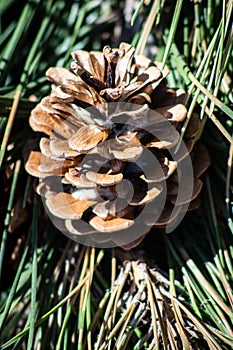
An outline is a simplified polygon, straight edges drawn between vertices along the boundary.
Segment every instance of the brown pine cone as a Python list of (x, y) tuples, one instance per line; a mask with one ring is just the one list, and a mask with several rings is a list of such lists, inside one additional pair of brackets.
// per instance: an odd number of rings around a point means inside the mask
[(134, 55), (134, 49), (130, 44), (122, 43), (119, 49), (111, 49), (108, 45), (103, 49), (103, 53), (78, 50), (72, 54), (74, 61), (71, 65), (71, 69), (59, 68), (50, 68), (47, 73), (48, 80), (52, 82), (52, 93), (41, 101), (32, 112), (30, 122), (32, 129), (47, 134), (40, 141), (40, 152), (32, 152), (25, 166), (29, 173), (42, 179), (36, 191), (44, 198), (46, 207), (55, 225), (72, 238), (86, 244), (109, 247), (116, 245), (132, 247), (139, 243), (152, 226), (167, 227), (180, 221), (186, 210), (198, 206), (198, 195), (203, 185), (199, 177), (209, 165), (208, 155), (202, 150), (206, 158), (201, 166), (198, 162), (197, 172), (193, 175), (190, 157), (199, 127), (199, 118), (197, 114), (192, 115), (182, 141), (179, 134), (188, 113), (184, 104), (185, 94), (182, 90), (167, 88), (165, 75), (169, 72), (160, 70), (160, 65), (141, 55)]

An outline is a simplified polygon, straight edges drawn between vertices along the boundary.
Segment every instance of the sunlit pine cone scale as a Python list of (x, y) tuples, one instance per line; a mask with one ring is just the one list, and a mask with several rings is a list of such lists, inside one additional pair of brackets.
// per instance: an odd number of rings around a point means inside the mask
[[(169, 222), (171, 214), (178, 193), (177, 162), (170, 158), (167, 150), (176, 148), (180, 139), (174, 128), (164, 128), (164, 119), (180, 131), (186, 119), (187, 111), (184, 102), (185, 95), (182, 90), (168, 88), (166, 82), (166, 72), (160, 70), (160, 63), (155, 63), (145, 56), (134, 54), (134, 47), (123, 42), (118, 49), (112, 49), (108, 46), (101, 52), (89, 52), (78, 50), (72, 54), (73, 60), (70, 70), (65, 68), (50, 68), (47, 72), (47, 78), (53, 84), (50, 96), (44, 98), (31, 113), (30, 124), (33, 130), (46, 134), (40, 141), (40, 152), (31, 152), (26, 165), (27, 172), (42, 179), (36, 191), (44, 197), (49, 211), (70, 235), (87, 235), (94, 241), (110, 239), (108, 234), (115, 232), (114, 241), (116, 245), (121, 245), (117, 238), (117, 231), (126, 230), (134, 225), (136, 219), (145, 205), (160, 196), (164, 189), (163, 184), (166, 180), (166, 202), (159, 219), (155, 222), (148, 220), (148, 232), (152, 226), (165, 227)], [(149, 181), (155, 183), (148, 191), (148, 181), (135, 163), (142, 156), (146, 148), (156, 156), (162, 169)], [(191, 117), (183, 139), (187, 147), (187, 152), (180, 155), (180, 161), (192, 152), (196, 135), (199, 129), (199, 117), (194, 113)], [(204, 162), (198, 164), (196, 174), (194, 165), (194, 188), (189, 208), (198, 206), (198, 195), (202, 186), (200, 176), (209, 164), (208, 156), (203, 148)], [(124, 180), (131, 181), (133, 193), (129, 192)], [(138, 244), (141, 238), (127, 246), (129, 248)], [(153, 130), (160, 134), (159, 139), (153, 136)], [(162, 117), (155, 117), (155, 112)]]

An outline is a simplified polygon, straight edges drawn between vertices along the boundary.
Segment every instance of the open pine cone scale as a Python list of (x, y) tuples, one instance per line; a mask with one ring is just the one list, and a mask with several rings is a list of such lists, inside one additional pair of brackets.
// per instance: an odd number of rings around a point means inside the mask
[[(182, 205), (196, 200), (200, 192), (202, 183), (198, 175), (194, 180), (194, 186), (191, 198), (183, 196), (181, 202), (175, 203), (180, 188), (177, 173), (177, 167), (192, 152), (196, 134), (199, 128), (199, 117), (195, 114), (191, 117), (183, 140), (187, 146), (177, 153), (176, 160), (171, 156), (179, 142), (179, 133), (186, 118), (187, 110), (183, 103), (185, 95), (182, 90), (168, 88), (166, 84), (165, 73), (160, 70), (160, 65), (141, 55), (134, 55), (134, 49), (130, 44), (122, 43), (119, 49), (112, 49), (108, 46), (104, 48), (103, 53), (78, 50), (72, 54), (74, 60), (70, 70), (63, 68), (50, 68), (47, 73), (47, 78), (52, 84), (51, 94), (43, 99), (32, 112), (29, 122), (32, 128), (47, 135), (42, 137), (40, 143), (40, 152), (31, 152), (25, 167), (29, 173), (42, 179), (36, 190), (44, 198), (46, 207), (54, 222), (60, 229), (71, 237), (87, 244), (106, 245), (125, 245), (129, 248), (138, 244), (144, 234), (153, 226), (164, 227), (176, 218), (172, 213), (176, 205), (178, 214), (182, 209)], [(146, 229), (142, 232), (136, 232), (135, 227), (141, 219)], [(202, 173), (210, 165), (208, 160), (204, 166)], [(147, 215), (139, 216), (147, 206)], [(157, 166), (153, 166), (152, 157), (156, 158)]]

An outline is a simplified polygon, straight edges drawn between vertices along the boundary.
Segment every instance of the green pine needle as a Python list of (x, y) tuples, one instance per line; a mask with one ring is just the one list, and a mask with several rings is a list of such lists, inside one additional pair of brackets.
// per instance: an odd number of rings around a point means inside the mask
[[(232, 11), (233, 0), (183, 1), (124, 1), (117, 2), (94, 0), (87, 1), (39, 0), (19, 2), (15, 0), (0, 0), (1, 37), (0, 42), (0, 175), (1, 187), (0, 225), (1, 233), (0, 269), (2, 286), (0, 292), (0, 329), (1, 349), (77, 349), (81, 350), (128, 349), (220, 349), (231, 349), (233, 341), (232, 327), (233, 323), (233, 201), (232, 191), (233, 127), (233, 51)], [(144, 250), (151, 241), (148, 237), (140, 248), (127, 252), (120, 249), (102, 250), (80, 246), (65, 237), (51, 225), (34, 190), (34, 179), (27, 175), (23, 165), (29, 148), (36, 143), (36, 136), (29, 127), (28, 121), (31, 111), (42, 98), (50, 93), (50, 85), (45, 76), (46, 70), (52, 66), (70, 67), (71, 52), (80, 49), (89, 51), (100, 50), (107, 44), (117, 47), (126, 34), (128, 41), (133, 43), (138, 54), (144, 54), (162, 62), (163, 68), (169, 67), (168, 85), (186, 90), (187, 119), (181, 131), (183, 136), (194, 110), (200, 114), (201, 129), (196, 141), (206, 144), (212, 163), (207, 174), (203, 176), (202, 203), (199, 211), (188, 214), (176, 231), (168, 235), (161, 234), (161, 251), (158, 255)]]

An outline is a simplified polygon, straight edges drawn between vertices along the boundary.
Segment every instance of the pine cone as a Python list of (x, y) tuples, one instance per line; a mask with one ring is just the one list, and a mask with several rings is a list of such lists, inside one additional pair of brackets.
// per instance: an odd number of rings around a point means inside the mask
[[(103, 49), (103, 53), (78, 50), (72, 54), (74, 61), (71, 65), (71, 69), (59, 68), (50, 68), (47, 73), (48, 80), (52, 82), (52, 93), (41, 101), (31, 113), (30, 124), (33, 130), (45, 133), (49, 137), (42, 137), (40, 141), (41, 152), (31, 152), (26, 166), (27, 171), (34, 176), (40, 177), (41, 181), (37, 188), (38, 193), (44, 198), (46, 207), (56, 226), (71, 237), (83, 243), (103, 246), (124, 245), (128, 248), (137, 245), (152, 226), (164, 227), (175, 222), (181, 212), (198, 206), (198, 195), (201, 189), (202, 183), (199, 177), (209, 164), (208, 156), (202, 148), (202, 154), (205, 158), (202, 165), (198, 162), (197, 172), (192, 179), (186, 173), (182, 178), (184, 193), (179, 197), (180, 186), (179, 167), (189, 156), (192, 151), (199, 126), (199, 117), (195, 113), (191, 117), (183, 139), (186, 146), (181, 147), (179, 133), (186, 119), (187, 112), (184, 102), (185, 94), (182, 90), (167, 88), (165, 77), (167, 73), (160, 70), (160, 65), (141, 55), (134, 55), (134, 49), (130, 44), (122, 43), (119, 49), (111, 49), (108, 45)], [(194, 188), (187, 190), (191, 182)], [(157, 163), (153, 165), (154, 157)]]

